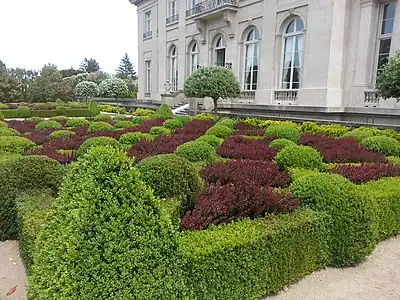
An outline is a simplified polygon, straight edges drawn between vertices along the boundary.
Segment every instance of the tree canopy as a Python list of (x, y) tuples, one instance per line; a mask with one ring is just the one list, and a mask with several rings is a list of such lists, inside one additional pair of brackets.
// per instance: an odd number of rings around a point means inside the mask
[(94, 59), (92, 58), (84, 58), (84, 60), (82, 61), (79, 69), (80, 71), (90, 73), (99, 71), (100, 69), (99, 63)]
[(385, 99), (391, 98), (395, 98), (400, 102), (400, 51), (390, 58), (384, 69), (378, 74), (377, 82), (377, 86), (378, 94)]
[(131, 62), (129, 57), (127, 53), (126, 52), (123, 58), (122, 58), (119, 66), (116, 71), (116, 77), (121, 79), (130, 80), (135, 80), (137, 79), (137, 75), (132, 63)]

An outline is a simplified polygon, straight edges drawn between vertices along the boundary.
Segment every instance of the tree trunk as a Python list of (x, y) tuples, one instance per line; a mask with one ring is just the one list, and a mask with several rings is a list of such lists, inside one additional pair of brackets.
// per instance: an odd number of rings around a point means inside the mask
[(218, 99), (213, 99), (214, 105), (214, 117), (215, 121), (216, 121), (218, 117), (217, 102)]

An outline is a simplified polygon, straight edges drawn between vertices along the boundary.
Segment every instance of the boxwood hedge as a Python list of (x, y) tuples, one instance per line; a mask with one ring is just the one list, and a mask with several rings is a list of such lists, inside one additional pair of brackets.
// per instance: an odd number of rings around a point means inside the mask
[(176, 154), (183, 157), (192, 162), (198, 162), (202, 161), (211, 163), (215, 161), (217, 157), (216, 151), (214, 147), (207, 143), (203, 141), (191, 141), (193, 142), (188, 142), (179, 146), (176, 150)]
[(28, 139), (24, 137), (16, 136), (0, 136), (0, 153), (11, 153), (22, 154), (27, 150), (33, 147), (34, 145), (35, 144)]

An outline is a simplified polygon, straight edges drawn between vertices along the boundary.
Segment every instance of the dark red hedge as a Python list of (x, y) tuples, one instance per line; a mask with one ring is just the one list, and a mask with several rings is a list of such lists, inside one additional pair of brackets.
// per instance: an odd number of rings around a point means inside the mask
[(359, 166), (355, 166), (341, 165), (329, 170), (332, 173), (339, 174), (347, 178), (351, 181), (355, 183), (363, 183), (365, 182), (380, 179), (378, 178), (389, 177), (400, 176), (400, 166), (396, 165), (388, 164), (379, 163), (375, 164), (364, 164)]

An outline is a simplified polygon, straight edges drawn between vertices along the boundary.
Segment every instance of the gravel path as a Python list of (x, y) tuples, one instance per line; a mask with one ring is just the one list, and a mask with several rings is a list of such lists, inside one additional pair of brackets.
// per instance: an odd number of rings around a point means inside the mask
[[(297, 283), (287, 288), (275, 296), (264, 298), (264, 300), (393, 300), (400, 299), (400, 236), (380, 243), (376, 249), (366, 262), (354, 268), (338, 269), (331, 268), (315, 272)], [(14, 241), (0, 242), (0, 300), (26, 300), (25, 281), (25, 274), (24, 267), (18, 253), (18, 243)], [(16, 286), (16, 291), (10, 296), (6, 297), (6, 293)]]

